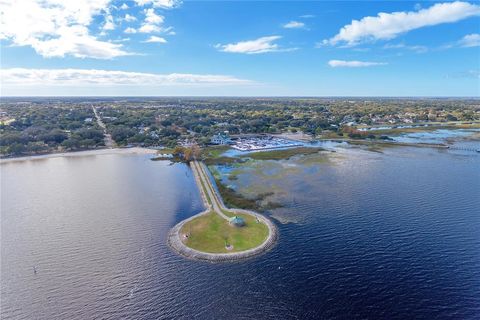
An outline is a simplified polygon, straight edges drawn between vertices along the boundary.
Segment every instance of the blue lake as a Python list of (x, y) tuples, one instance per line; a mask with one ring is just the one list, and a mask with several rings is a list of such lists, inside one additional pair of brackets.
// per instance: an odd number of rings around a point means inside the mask
[[(247, 168), (234, 182), (239, 190), (255, 187), (272, 187), (283, 207), (268, 213), (279, 227), (280, 239), (274, 249), (259, 257), (238, 263), (214, 264), (187, 260), (174, 254), (166, 244), (167, 232), (177, 222), (202, 210), (201, 200), (189, 168), (182, 164), (169, 165), (167, 161), (150, 161), (147, 155), (112, 154), (43, 159), (1, 164), (1, 319), (356, 319), (479, 319), (480, 312), (480, 156), (474, 153), (432, 149), (399, 147), (385, 149), (382, 154), (358, 148), (340, 149), (327, 161), (300, 166), (293, 160), (273, 164), (257, 180)], [(286, 170), (280, 184), (278, 165)]]

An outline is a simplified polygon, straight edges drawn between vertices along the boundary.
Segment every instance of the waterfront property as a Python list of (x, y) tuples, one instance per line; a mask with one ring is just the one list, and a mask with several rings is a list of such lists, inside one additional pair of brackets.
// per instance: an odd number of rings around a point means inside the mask
[(211, 139), (211, 143), (217, 145), (227, 145), (232, 143), (232, 140), (228, 134), (228, 131), (226, 132), (213, 135)]

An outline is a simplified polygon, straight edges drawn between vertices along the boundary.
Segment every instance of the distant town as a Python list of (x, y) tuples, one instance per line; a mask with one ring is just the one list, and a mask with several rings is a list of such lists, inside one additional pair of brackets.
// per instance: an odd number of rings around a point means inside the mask
[(479, 99), (348, 98), (117, 98), (4, 98), (0, 104), (0, 152), (3, 157), (29, 155), (113, 147), (129, 147), (134, 146), (164, 148), (180, 146), (232, 145), (233, 148), (243, 151), (295, 146), (301, 141), (316, 139), (387, 139), (389, 134), (407, 130), (426, 130), (442, 127), (447, 128), (480, 127), (480, 103)]

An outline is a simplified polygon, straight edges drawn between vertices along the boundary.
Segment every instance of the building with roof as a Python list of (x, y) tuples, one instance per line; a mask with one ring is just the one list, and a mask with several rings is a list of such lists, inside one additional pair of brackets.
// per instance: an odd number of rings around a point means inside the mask
[(245, 226), (245, 221), (242, 217), (236, 216), (235, 216), (231, 218), (229, 222), (233, 225), (237, 227), (241, 227)]
[(212, 144), (223, 145), (227, 145), (231, 143), (233, 142), (228, 134), (229, 133), (218, 133), (220, 134), (216, 134), (211, 138), (211, 142)]

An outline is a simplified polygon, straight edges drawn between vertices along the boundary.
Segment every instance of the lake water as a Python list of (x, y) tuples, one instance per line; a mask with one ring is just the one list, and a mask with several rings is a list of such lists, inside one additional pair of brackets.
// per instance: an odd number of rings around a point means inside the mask
[(431, 143), (435, 144), (444, 143), (448, 142), (451, 139), (455, 139), (454, 142), (456, 142), (462, 138), (467, 138), (471, 136), (480, 132), (480, 129), (460, 129), (456, 130), (444, 129), (438, 129), (433, 131), (424, 131), (409, 133), (402, 134), (398, 136), (393, 137), (393, 140), (400, 142), (411, 143)]
[(216, 264), (187, 260), (174, 254), (166, 244), (168, 230), (179, 221), (201, 211), (202, 205), (190, 169), (182, 164), (169, 165), (166, 161), (151, 162), (148, 155), (113, 154), (44, 159), (1, 164), (1, 319), (8, 319), (305, 319), (479, 319), (480, 313), (480, 156), (474, 153), (457, 153), (444, 150), (413, 148), (388, 148), (381, 153), (358, 149), (343, 148), (321, 160), (309, 159), (302, 162), (297, 159), (271, 164), (264, 162), (263, 172), (242, 168), (232, 185), (246, 193), (255, 188), (269, 188), (275, 191), (274, 198), (286, 206), (269, 213), (279, 227), (280, 239), (275, 248), (262, 256), (238, 263)]

